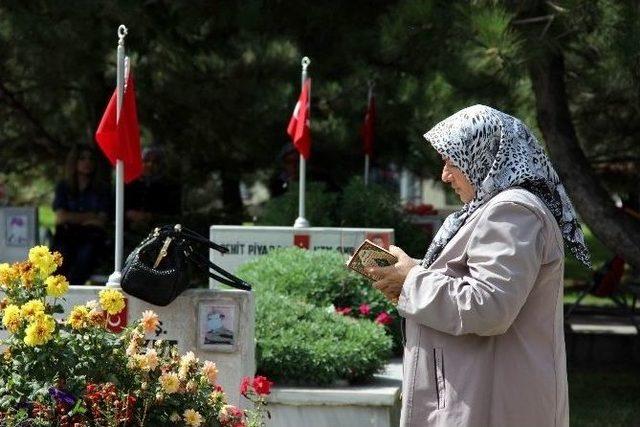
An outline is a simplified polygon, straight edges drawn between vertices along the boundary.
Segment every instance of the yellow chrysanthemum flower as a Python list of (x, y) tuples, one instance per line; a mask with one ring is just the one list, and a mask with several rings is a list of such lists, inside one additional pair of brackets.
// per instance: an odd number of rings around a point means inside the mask
[(17, 305), (11, 304), (4, 309), (4, 313), (2, 322), (5, 327), (9, 332), (14, 333), (20, 328), (23, 319), (20, 308)]
[(155, 370), (159, 364), (159, 358), (157, 352), (153, 349), (147, 349), (147, 352), (144, 354), (135, 354), (131, 357), (135, 360), (135, 366), (139, 369), (147, 372)]
[(36, 317), (34, 321), (29, 324), (25, 330), (24, 343), (30, 346), (35, 346), (42, 345), (49, 341), (52, 337), (55, 329), (55, 321), (51, 315), (41, 315)]
[(59, 297), (63, 296), (67, 292), (69, 288), (69, 284), (67, 280), (64, 276), (60, 275), (50, 276), (46, 278), (45, 283), (47, 290), (47, 295), (53, 297)]
[(54, 272), (57, 268), (56, 259), (46, 246), (40, 245), (34, 247), (30, 249), (28, 257), (29, 261), (38, 269), (41, 278), (45, 278)]
[(21, 307), (21, 313), (23, 317), (30, 321), (34, 319), (39, 316), (44, 314), (45, 307), (42, 301), (38, 300), (30, 300)]
[(123, 310), (125, 306), (124, 298), (121, 292), (117, 290), (113, 289), (106, 289), (99, 292), (99, 300), (101, 308), (111, 315), (117, 314)]
[(89, 310), (86, 306), (83, 305), (79, 306), (74, 306), (70, 313), (66, 323), (72, 327), (73, 329), (78, 330), (88, 327), (89, 323), (90, 323)]
[(63, 257), (60, 252), (56, 251), (55, 251), (52, 253), (53, 259), (57, 267), (61, 267), (63, 263)]
[(8, 288), (12, 288), (15, 281), (19, 278), (19, 274), (14, 267), (7, 263), (2, 263), (0, 266), (0, 288), (4, 287)]
[(188, 409), (186, 410), (185, 410), (183, 415), (184, 419), (186, 425), (192, 427), (198, 427), (202, 424), (203, 420), (203, 419), (202, 415), (198, 412), (192, 409)]
[(178, 376), (174, 373), (165, 373), (160, 376), (159, 380), (164, 392), (171, 394), (177, 392), (179, 388), (180, 382)]
[(27, 261), (25, 262), (19, 262), (14, 264), (14, 268), (15, 268), (21, 280), (23, 286), (27, 289), (32, 288), (34, 280), (36, 276), (37, 270), (31, 262)]

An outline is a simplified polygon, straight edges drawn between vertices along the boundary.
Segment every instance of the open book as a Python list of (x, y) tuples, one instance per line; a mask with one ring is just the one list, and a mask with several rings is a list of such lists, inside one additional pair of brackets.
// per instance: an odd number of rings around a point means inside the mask
[(397, 257), (391, 254), (390, 252), (367, 239), (358, 247), (351, 258), (347, 262), (347, 267), (361, 274), (371, 280), (376, 281), (382, 278), (381, 277), (367, 272), (366, 268), (374, 266), (378, 266), (383, 267), (393, 265), (398, 261)]

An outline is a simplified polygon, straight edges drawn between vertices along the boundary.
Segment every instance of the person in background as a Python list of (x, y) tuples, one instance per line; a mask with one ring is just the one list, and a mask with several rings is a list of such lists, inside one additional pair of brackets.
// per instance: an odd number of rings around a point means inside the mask
[(97, 172), (95, 151), (88, 146), (72, 148), (67, 157), (64, 179), (56, 185), (53, 206), (55, 214), (55, 232), (51, 248), (60, 252), (63, 257), (63, 264), (60, 271), (66, 276), (71, 285), (83, 285), (89, 278), (105, 253), (107, 238), (106, 227), (109, 219), (110, 201), (108, 186), (100, 180)]
[(277, 159), (278, 168), (275, 170), (273, 175), (269, 178), (269, 186), (270, 196), (273, 198), (277, 197), (285, 193), (289, 188), (292, 183), (297, 182), (298, 176), (299, 155), (292, 144), (288, 143), (283, 146), (278, 154)]
[(477, 105), (462, 110), (441, 122), (424, 135), (443, 160), (442, 181), (453, 188), (464, 204), (463, 208), (449, 216), (435, 236), (422, 261), (417, 262), (396, 246), (389, 247), (399, 261), (390, 267), (372, 267), (369, 271), (383, 278), (373, 284), (391, 301), (397, 300), (397, 310), (406, 322), (401, 423), (403, 427), (440, 426), (444, 427), (473, 426), (512, 427), (569, 426), (569, 416), (563, 309), (564, 243), (579, 261), (590, 267), (589, 253), (573, 207), (557, 174), (536, 138), (520, 120), (487, 106)]
[[(180, 187), (170, 180), (165, 173), (167, 169), (163, 151), (158, 147), (144, 148), (142, 155), (143, 163), (143, 172), (140, 178), (125, 187), (125, 226), (130, 238), (137, 239), (149, 233), (152, 228), (165, 223), (175, 221), (181, 210), (181, 196)], [(139, 242), (132, 241), (126, 246), (135, 245)]]

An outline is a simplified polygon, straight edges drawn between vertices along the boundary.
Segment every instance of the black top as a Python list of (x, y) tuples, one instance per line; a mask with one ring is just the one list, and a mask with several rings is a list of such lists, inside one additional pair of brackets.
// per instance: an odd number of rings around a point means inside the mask
[(56, 184), (54, 200), (52, 206), (54, 211), (61, 209), (71, 212), (85, 212), (106, 213), (108, 216), (110, 212), (110, 198), (108, 192), (95, 189), (91, 185), (83, 190), (76, 193), (71, 192), (69, 185), (63, 181)]
[(152, 180), (142, 178), (126, 186), (125, 191), (125, 210), (138, 210), (150, 213), (168, 215), (179, 214), (181, 204), (179, 187), (170, 182), (158, 179)]

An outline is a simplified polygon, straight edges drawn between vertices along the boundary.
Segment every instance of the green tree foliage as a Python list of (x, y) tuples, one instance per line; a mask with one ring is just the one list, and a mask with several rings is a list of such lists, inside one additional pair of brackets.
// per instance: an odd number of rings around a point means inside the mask
[(310, 180), (325, 180), (332, 188), (341, 187), (362, 170), (362, 157), (358, 132), (365, 106), (368, 80), (374, 80), (378, 114), (374, 165), (398, 164), (425, 176), (439, 177), (439, 159), (420, 136), (435, 123), (468, 104), (487, 103), (522, 118), (540, 137), (530, 71), (543, 49), (550, 46), (564, 56), (569, 107), (581, 148), (609, 191), (615, 191), (635, 205), (640, 203), (637, 167), (640, 145), (635, 143), (639, 111), (639, 11), (635, 2), (603, 0), (445, 2), (436, 0), (318, 2), (295, 8), (283, 1), (112, 2), (105, 0), (90, 2), (8, 1), (0, 6), (0, 171), (51, 177), (71, 143), (89, 142), (115, 82), (116, 27), (123, 22), (130, 28), (127, 44), (137, 82), (139, 113), (146, 145), (156, 140), (169, 148), (175, 172), (188, 189), (198, 188), (213, 175), (221, 179), (224, 210), (232, 213), (229, 222), (240, 222), (242, 214), (237, 183), (262, 177), (282, 167), (276, 155), (289, 141), (284, 131), (300, 88), (300, 57), (311, 57), (313, 154), (308, 164)]

